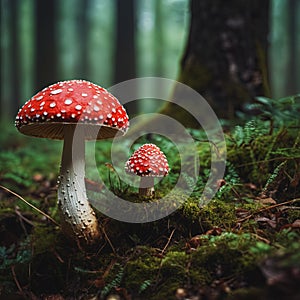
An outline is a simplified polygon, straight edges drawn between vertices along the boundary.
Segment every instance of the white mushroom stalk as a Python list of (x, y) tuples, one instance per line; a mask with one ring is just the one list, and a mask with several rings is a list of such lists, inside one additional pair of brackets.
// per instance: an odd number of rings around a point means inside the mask
[(100, 234), (97, 218), (88, 200), (85, 185), (85, 140), (95, 140), (113, 138), (117, 132), (125, 133), (129, 125), (127, 113), (124, 108), (115, 97), (103, 88), (90, 82), (82, 80), (70, 80), (57, 83), (43, 89), (26, 102), (19, 111), (15, 123), (18, 130), (22, 133), (31, 136), (64, 140), (63, 150), (58, 185), (58, 204), (61, 212), (64, 231), (77, 240), (86, 244), (92, 244), (98, 241)]
[(85, 181), (85, 147), (84, 130), (78, 126), (75, 132), (75, 125), (69, 125), (64, 127), (64, 141), (62, 157), (61, 161), (60, 174), (58, 178), (58, 204), (63, 215), (64, 224), (65, 230), (75, 233), (79, 241), (83, 240), (87, 243), (97, 240), (100, 236), (98, 222), (94, 212), (90, 205), (86, 194)]
[(154, 196), (155, 189), (154, 186), (154, 177), (149, 177), (143, 176), (145, 177), (141, 177), (140, 182), (139, 190), (139, 194), (140, 196), (150, 198)]

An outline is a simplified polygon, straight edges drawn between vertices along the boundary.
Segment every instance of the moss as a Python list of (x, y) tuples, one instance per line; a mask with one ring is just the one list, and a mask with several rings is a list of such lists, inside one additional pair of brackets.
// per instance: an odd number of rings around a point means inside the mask
[[(141, 289), (142, 283), (149, 281), (151, 285), (150, 290), (155, 283), (157, 278), (160, 267), (161, 261), (158, 257), (154, 256), (155, 251), (153, 249), (145, 247), (138, 247), (136, 250), (137, 254), (134, 255), (127, 263), (124, 270), (124, 277), (123, 284), (128, 291), (133, 295), (139, 295)], [(142, 292), (148, 292), (149, 288)]]
[(291, 224), (297, 220), (300, 219), (300, 208), (299, 210), (297, 206), (296, 208), (287, 209), (285, 212), (285, 216), (288, 222), (289, 223)]
[(211, 81), (212, 79), (212, 74), (210, 70), (207, 67), (195, 60), (189, 62), (181, 72), (180, 74), (179, 81), (187, 85), (197, 91), (203, 91)]
[[(230, 163), (234, 165), (241, 178), (262, 187), (265, 185), (275, 169), (280, 163), (286, 160), (288, 161), (298, 159), (294, 151), (286, 151), (286, 149), (292, 150), (297, 136), (295, 132), (282, 129), (271, 135), (265, 134), (264, 129), (260, 129), (259, 122), (253, 130), (257, 133), (251, 133), (252, 135), (251, 139), (246, 142), (243, 141), (240, 146), (230, 144), (229, 145), (227, 153), (227, 158)], [(291, 178), (295, 174), (297, 163), (291, 163), (287, 169), (289, 170), (289, 175)]]
[[(166, 209), (177, 203), (182, 204), (172, 215), (152, 223), (138, 224), (129, 224), (110, 219), (98, 212), (106, 236), (89, 252), (79, 251), (76, 245), (68, 242), (52, 224), (47, 223), (22, 202), (4, 194), (4, 198), (0, 205), (0, 228), (2, 252), (2, 260), (6, 261), (5, 267), (0, 274), (0, 281), (4, 283), (6, 292), (13, 292), (17, 290), (10, 268), (15, 268), (17, 278), (24, 289), (29, 286), (31, 292), (39, 295), (43, 293), (53, 294), (58, 292), (69, 298), (82, 298), (88, 287), (90, 292), (103, 298), (110, 293), (129, 293), (133, 299), (174, 299), (177, 288), (185, 288), (189, 293), (187, 297), (192, 298), (192, 293), (216, 288), (216, 281), (221, 282), (228, 279), (239, 283), (231, 287), (234, 291), (228, 294), (228, 299), (249, 299), (248, 294), (260, 299), (261, 288), (266, 283), (260, 271), (261, 263), (267, 256), (288, 254), (290, 258), (286, 263), (295, 266), (299, 260), (299, 233), (297, 228), (281, 229), (285, 225), (300, 219), (300, 211), (295, 208), (296, 202), (283, 210), (279, 209), (265, 210), (259, 215), (267, 218), (276, 214), (280, 223), (274, 228), (257, 221), (255, 217), (261, 205), (255, 198), (265, 188), (283, 190), (285, 199), (297, 197), (297, 167), (299, 173), (299, 152), (294, 145), (296, 145), (294, 133), (284, 130), (271, 135), (257, 127), (252, 131), (251, 123), (247, 128), (242, 128), (242, 132), (249, 131), (247, 135), (237, 137), (232, 141), (228, 141), (228, 161), (225, 177), (227, 183), (206, 206), (200, 207), (199, 200), (209, 174), (210, 162), (210, 143), (198, 143), (197, 147), (201, 161), (200, 175), (195, 188), (189, 198), (182, 203), (185, 197), (179, 192), (171, 196), (167, 196)], [(32, 176), (36, 172), (43, 171), (51, 149), (45, 143), (41, 152), (28, 140), (11, 140), (8, 151), (4, 152), (0, 176), (6, 186), (8, 182), (13, 186), (17, 186), (23, 197), (30, 200), (35, 206), (56, 217), (55, 190), (49, 188), (56, 183), (44, 180), (36, 182)], [(97, 162), (105, 184), (124, 199), (135, 202), (157, 201), (174, 187), (178, 179), (181, 161), (171, 142), (160, 137), (153, 136), (153, 142), (157, 143), (167, 154), (172, 169), (169, 176), (157, 185), (157, 193), (154, 199), (140, 199), (137, 194), (137, 189), (129, 187), (118, 178), (117, 171), (109, 171), (105, 165), (110, 159), (110, 144), (102, 141), (97, 152)], [(279, 182), (275, 171), (279, 164), (286, 160), (286, 165), (282, 170), (285, 176), (284, 182)], [(201, 244), (193, 249), (188, 247), (190, 239), (196, 235)], [(206, 138), (201, 131), (194, 130), (192, 135), (201, 140)], [(25, 164), (20, 167), (20, 173), (16, 172), (15, 164), (25, 158)], [(186, 174), (185, 179), (187, 186), (192, 186), (194, 182), (192, 177)], [(35, 164), (30, 164), (29, 160), (40, 155)], [(98, 178), (98, 170), (92, 170), (91, 174)], [(18, 151), (12, 152), (12, 145), (16, 143)], [(120, 143), (120, 149), (127, 149), (126, 143)], [(187, 164), (192, 169), (194, 162), (192, 158)], [(55, 155), (61, 153), (57, 147), (53, 147)], [(251, 182), (254, 187), (250, 189), (244, 182)], [(289, 184), (294, 178), (294, 187), (290, 188)], [(248, 220), (238, 222), (245, 216), (249, 216)], [(58, 158), (53, 156), (49, 162), (53, 162)], [(96, 191), (95, 199), (98, 199), (100, 192)], [(55, 163), (46, 168), (49, 172)], [(250, 288), (242, 288), (245, 283)], [(88, 157), (87, 167), (91, 166), (89, 161)], [(17, 212), (15, 205), (20, 206)], [(212, 228), (220, 229), (214, 232)], [(187, 144), (186, 151), (190, 151)], [(55, 175), (58, 165), (54, 169)], [(23, 171), (25, 167), (27, 176)]]
[(32, 246), (33, 244), (34, 255), (37, 255), (54, 250), (58, 243), (59, 235), (58, 230), (52, 227), (46, 226), (35, 226), (31, 238)]
[(290, 228), (286, 229), (281, 230), (273, 235), (274, 236), (270, 237), (272, 242), (273, 243), (282, 249), (287, 250), (285, 249), (296, 248), (297, 250), (298, 246), (300, 249), (299, 239), (300, 241), (300, 232), (298, 231), (291, 230)]
[(209, 272), (212, 278), (215, 278), (219, 276), (224, 277), (235, 275), (237, 276), (253, 269), (257, 264), (269, 251), (268, 247), (264, 248), (257, 244), (257, 240), (256, 237), (250, 234), (241, 234), (226, 233), (213, 237), (206, 236), (202, 236), (201, 245), (196, 251), (192, 253), (192, 257), (191, 262), (192, 266), (198, 266), (199, 268), (203, 268)]
[(127, 262), (123, 279), (123, 285), (133, 296), (137, 298), (141, 296), (141, 289), (142, 283), (149, 283), (146, 289), (143, 290), (142, 295), (148, 299), (171, 299), (174, 295), (176, 290), (185, 286), (200, 287), (211, 284), (214, 279), (235, 276), (239, 277), (243, 274), (250, 274), (255, 270), (258, 263), (270, 250), (268, 245), (258, 241), (254, 235), (248, 234), (241, 234), (225, 233), (219, 236), (201, 236), (201, 244), (199, 248), (188, 254), (184, 248), (176, 250), (170, 250), (161, 258), (155, 255), (155, 250), (143, 247), (138, 248), (141, 252), (137, 255), (133, 257)]
[(202, 231), (206, 231), (214, 227), (219, 227), (227, 229), (232, 228), (236, 222), (235, 209), (235, 204), (231, 202), (226, 202), (218, 199), (210, 201), (206, 206), (202, 207), (199, 206), (199, 202), (195, 199), (189, 198), (184, 204), (181, 209), (182, 214), (189, 220), (198, 221), (199, 227), (201, 225)]

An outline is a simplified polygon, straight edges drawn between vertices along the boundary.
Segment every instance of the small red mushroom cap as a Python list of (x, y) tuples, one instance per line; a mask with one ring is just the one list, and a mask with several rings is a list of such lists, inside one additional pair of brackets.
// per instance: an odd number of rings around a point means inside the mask
[[(63, 127), (67, 124), (77, 124), (84, 125), (86, 138), (94, 139), (94, 135), (95, 129), (99, 132), (97, 139), (114, 137), (118, 131), (125, 133), (129, 125), (128, 116), (124, 108), (114, 96), (105, 89), (93, 83), (83, 80), (70, 80), (56, 83), (43, 89), (26, 102), (19, 111), (16, 118), (15, 124), (18, 130), (25, 134), (40, 137), (45, 137), (55, 139), (63, 139)], [(99, 126), (104, 127), (99, 131)]]
[(164, 153), (160, 149), (159, 147), (153, 144), (145, 144), (137, 149), (128, 160), (125, 165), (125, 171), (129, 173), (144, 177), (144, 176), (161, 177), (168, 175), (169, 167), (167, 159)]

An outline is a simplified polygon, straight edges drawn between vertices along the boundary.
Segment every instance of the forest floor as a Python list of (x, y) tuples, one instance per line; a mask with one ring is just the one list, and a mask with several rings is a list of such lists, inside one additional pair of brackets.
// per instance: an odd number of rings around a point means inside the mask
[[(10, 126), (1, 134), (0, 169), (0, 282), (0, 299), (192, 299), (300, 299), (299, 281), (300, 277), (300, 140), (299, 127), (287, 123), (283, 124), (253, 118), (237, 126), (224, 126), (227, 148), (227, 158), (226, 171), (217, 193), (207, 205), (199, 206), (199, 200), (209, 175), (211, 145), (205, 141), (205, 134), (199, 130), (190, 130), (190, 134), (198, 140), (197, 148), (201, 163), (200, 173), (196, 183), (188, 174), (184, 175), (187, 185), (196, 186), (187, 200), (172, 214), (155, 222), (132, 224), (114, 220), (98, 212), (96, 212), (101, 224), (102, 238), (93, 248), (83, 250), (61, 233), (56, 201), (56, 183), (62, 146), (61, 142), (25, 137)], [(96, 142), (97, 170), (103, 174), (103, 182), (116, 194), (138, 201), (137, 190), (128, 186), (120, 180), (117, 169), (111, 166), (111, 141)], [(137, 141), (135, 147), (149, 141), (155, 143), (166, 153), (171, 169), (170, 174), (156, 185), (156, 199), (168, 193), (176, 183), (180, 169), (180, 159), (171, 142), (159, 136), (146, 136)], [(101, 193), (101, 188), (95, 180), (95, 170), (86, 172), (88, 193)], [(120, 145), (120, 149), (126, 149), (127, 145)]]

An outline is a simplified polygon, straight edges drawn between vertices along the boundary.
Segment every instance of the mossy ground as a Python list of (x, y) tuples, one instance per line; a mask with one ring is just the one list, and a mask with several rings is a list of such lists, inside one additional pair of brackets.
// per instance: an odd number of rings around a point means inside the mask
[[(154, 222), (139, 224), (132, 224), (114, 220), (98, 212), (103, 237), (92, 249), (79, 249), (75, 243), (65, 237), (58, 226), (26, 204), (16, 196), (4, 190), (0, 190), (0, 299), (86, 299), (107, 299), (114, 294), (123, 299), (299, 299), (298, 285), (300, 270), (300, 223), (300, 176), (299, 129), (282, 129), (273, 132), (252, 124), (226, 132), (228, 161), (224, 180), (213, 200), (203, 207), (199, 206), (199, 200), (209, 174), (210, 162), (210, 145), (206, 142), (196, 142), (201, 160), (200, 172), (194, 191), (184, 203), (168, 217)], [(62, 143), (25, 137), (10, 128), (1, 135), (0, 170), (1, 185), (13, 191), (50, 216), (59, 224), (56, 202), (56, 175), (58, 171)], [(138, 202), (137, 189), (129, 186), (120, 174), (122, 165), (112, 167), (110, 152), (111, 142), (96, 143), (96, 157), (97, 169), (87, 170), (89, 194), (101, 193), (101, 186), (95, 180), (100, 172), (105, 185), (112, 191), (130, 201)], [(150, 141), (157, 144), (166, 153), (171, 167), (170, 175), (157, 184), (157, 198), (166, 195), (175, 186), (180, 170), (180, 159), (171, 142), (159, 136), (152, 136)], [(201, 131), (191, 130), (191, 134), (199, 140), (204, 137)], [(170, 199), (168, 203), (182, 202), (180, 193)], [(138, 140), (135, 147), (149, 140), (149, 136)], [(193, 178), (185, 174), (187, 185), (192, 184)], [(122, 144), (119, 149), (128, 149), (128, 145)], [(93, 163), (87, 160), (87, 168)]]

